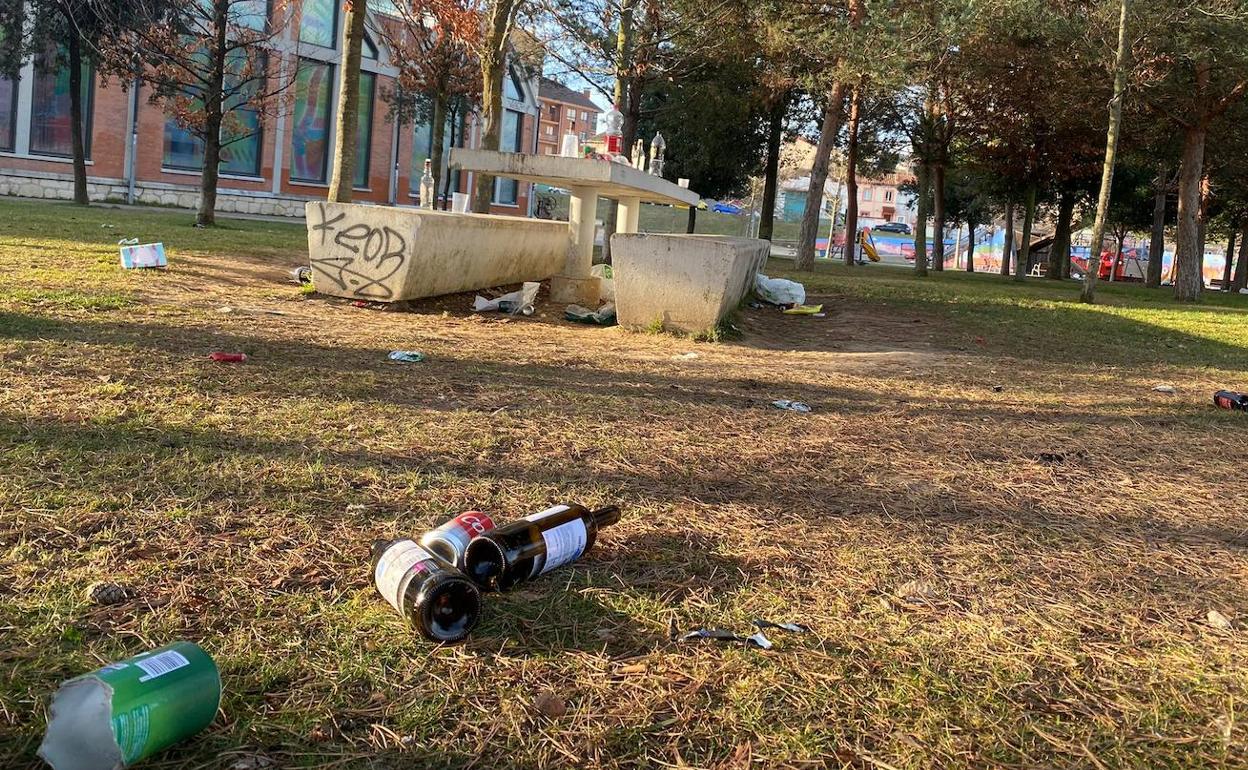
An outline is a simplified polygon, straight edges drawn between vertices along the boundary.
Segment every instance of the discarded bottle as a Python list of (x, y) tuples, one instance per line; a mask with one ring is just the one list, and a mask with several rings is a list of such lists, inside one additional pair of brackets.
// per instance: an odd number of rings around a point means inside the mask
[(420, 181), (420, 207), (426, 209), (433, 209), (435, 200), (435, 183), (432, 173), (431, 159), (426, 158), (424, 162), (424, 169)]
[(489, 516), (478, 511), (468, 511), (453, 518), (438, 527), (427, 532), (420, 539), (421, 546), (460, 569), (464, 569), (464, 558), (467, 547), (472, 539), (495, 529), (495, 524)]
[(1214, 404), (1223, 409), (1234, 410), (1248, 411), (1248, 395), (1226, 390), (1220, 390), (1213, 395)]
[(556, 506), (505, 525), (474, 539), (469, 543), (465, 558), (465, 570), (471, 578), (486, 589), (505, 591), (519, 583), (545, 573), (579, 558), (593, 546), (599, 529), (620, 521), (620, 510), (612, 505), (593, 511), (576, 504)]
[(221, 698), (221, 680), (215, 663), (203, 649), (189, 642), (178, 642), (116, 663), (64, 682), (52, 700), (49, 723), (38, 754), (56, 770), (117, 770), (156, 753), (203, 730), (213, 721)]
[(208, 356), (211, 360), (216, 362), (239, 363), (244, 362), (248, 359), (245, 353), (231, 353), (220, 351), (214, 351)]
[(466, 637), (479, 620), (480, 596), (477, 587), (450, 563), (409, 539), (378, 541), (371, 546), (375, 585), (382, 596), (417, 629), (430, 640), (438, 642), (456, 642)]

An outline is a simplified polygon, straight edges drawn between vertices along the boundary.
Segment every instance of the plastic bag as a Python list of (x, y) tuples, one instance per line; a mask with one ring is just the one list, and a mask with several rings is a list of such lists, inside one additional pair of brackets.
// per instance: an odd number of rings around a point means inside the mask
[(513, 315), (522, 314), (527, 316), (533, 314), (534, 306), (540, 286), (540, 282), (525, 282), (520, 290), (512, 292), (491, 300), (479, 295), (474, 298), (473, 312), (498, 311), (505, 312)]
[(770, 278), (758, 272), (755, 277), (755, 292), (761, 299), (772, 304), (788, 306), (805, 304), (806, 294), (803, 284), (785, 279)]
[(591, 275), (600, 279), (600, 288), (599, 295), (601, 300), (605, 301), (614, 302), (615, 296), (614, 290), (613, 271), (610, 265), (601, 264), (595, 265), (591, 268)]

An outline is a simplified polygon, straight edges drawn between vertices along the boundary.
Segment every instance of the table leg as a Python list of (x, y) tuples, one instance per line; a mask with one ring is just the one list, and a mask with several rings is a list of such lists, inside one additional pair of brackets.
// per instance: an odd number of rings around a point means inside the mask
[(573, 303), (593, 308), (597, 307), (599, 296), (599, 280), (591, 275), (594, 241), (596, 233), (596, 215), (598, 195), (597, 188), (572, 188), (569, 210), (569, 244), (563, 273), (551, 279), (551, 300), (557, 303)]
[(638, 197), (619, 198), (617, 209), (617, 233), (639, 233), (639, 216), (641, 201)]

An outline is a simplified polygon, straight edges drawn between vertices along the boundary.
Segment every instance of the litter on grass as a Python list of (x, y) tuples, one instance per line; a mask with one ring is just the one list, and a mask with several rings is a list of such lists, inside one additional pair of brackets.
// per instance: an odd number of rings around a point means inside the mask
[(764, 619), (756, 619), (752, 622), (754, 626), (761, 629), (777, 629), (797, 633), (808, 633), (812, 631), (811, 627), (800, 623), (778, 623)]
[(395, 350), (390, 352), (388, 356), (389, 360), (404, 363), (419, 363), (426, 360), (426, 356), (422, 352), (416, 351)]
[(213, 659), (200, 647), (189, 642), (177, 642), (110, 665), (64, 682), (53, 697), (48, 725), (37, 754), (56, 770), (120, 770), (204, 730), (213, 720), (221, 700), (221, 679)]
[(137, 238), (119, 240), (121, 268), (126, 269), (167, 268), (168, 262), (163, 243), (140, 244)]
[(540, 282), (525, 282), (520, 290), (514, 291), (494, 299), (488, 299), (480, 295), (474, 297), (473, 312), (503, 312), (512, 315), (520, 315), (531, 316), (535, 311), (535, 303), (540, 286)]
[(788, 308), (782, 311), (784, 314), (793, 315), (807, 315), (816, 316), (822, 314), (823, 307), (822, 303), (817, 305), (798, 305), (794, 307)]
[(249, 357), (244, 353), (236, 353), (220, 351), (214, 351), (209, 356), (210, 360), (222, 363), (241, 363), (247, 361)]
[(727, 630), (710, 628), (712, 629), (698, 629), (686, 633), (680, 637), (680, 641), (690, 641), (709, 640), (724, 643), (741, 643), (747, 646), (769, 651), (775, 645), (760, 631), (748, 637), (744, 637)]
[(1167, 384), (1159, 384), (1152, 387), (1152, 390), (1156, 392), (1168, 394), (1174, 394), (1178, 392), (1174, 385)]
[(290, 271), (290, 274), (295, 283), (302, 284), (311, 284), (313, 280), (312, 269), (308, 266), (297, 266)]
[(616, 311), (613, 303), (606, 303), (596, 311), (576, 304), (570, 305), (565, 309), (565, 319), (573, 322), (604, 326), (613, 325), (616, 321)]
[(791, 306), (805, 305), (806, 293), (803, 285), (788, 279), (772, 278), (757, 272), (755, 276), (754, 290), (756, 294), (765, 301), (774, 305)]
[(779, 409), (801, 413), (808, 413), (812, 411), (811, 407), (804, 402), (787, 400), (776, 400), (771, 402), (774, 407)]

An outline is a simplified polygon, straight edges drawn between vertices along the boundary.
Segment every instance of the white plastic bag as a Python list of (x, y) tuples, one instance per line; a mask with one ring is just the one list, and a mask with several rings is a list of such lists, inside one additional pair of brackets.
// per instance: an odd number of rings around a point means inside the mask
[(520, 290), (512, 292), (491, 300), (479, 295), (474, 298), (473, 312), (499, 311), (506, 312), (513, 315), (519, 314), (532, 315), (534, 311), (534, 306), (540, 286), (540, 282), (525, 282)]
[(785, 279), (770, 278), (758, 272), (755, 277), (755, 291), (758, 296), (765, 301), (777, 305), (804, 305), (806, 297), (804, 286), (799, 283)]
[(614, 289), (613, 272), (612, 267), (604, 264), (594, 265), (591, 269), (591, 275), (600, 278), (600, 291), (599, 296), (602, 301), (614, 302), (615, 296)]

